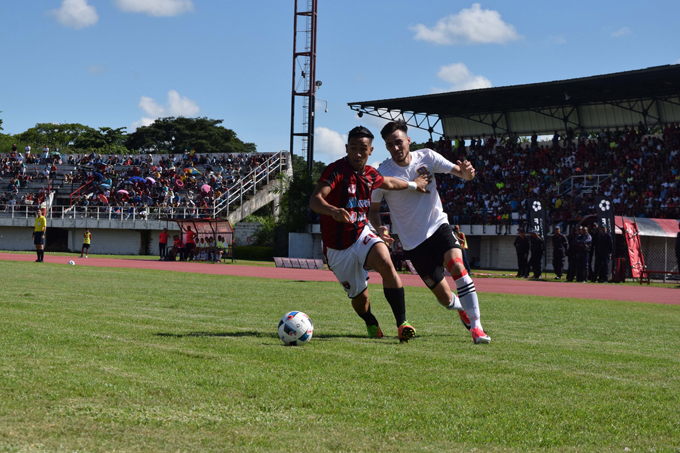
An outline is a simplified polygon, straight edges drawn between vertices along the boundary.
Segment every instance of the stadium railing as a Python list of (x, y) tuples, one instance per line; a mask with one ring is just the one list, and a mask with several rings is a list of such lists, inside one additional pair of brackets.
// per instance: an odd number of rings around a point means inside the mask
[[(52, 206), (47, 213), (47, 218), (68, 219), (118, 220), (122, 222), (129, 221), (140, 221), (163, 220), (169, 218), (210, 218), (210, 210), (187, 207), (178, 208), (174, 207), (135, 207), (131, 206), (119, 207), (89, 206)], [(0, 205), (0, 217), (16, 219), (36, 217), (37, 205)]]

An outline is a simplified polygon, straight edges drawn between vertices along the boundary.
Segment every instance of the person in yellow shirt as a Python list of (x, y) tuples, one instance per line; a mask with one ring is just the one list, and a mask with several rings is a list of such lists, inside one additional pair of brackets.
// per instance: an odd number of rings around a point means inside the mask
[(34, 244), (36, 248), (37, 258), (36, 262), (43, 262), (44, 258), (44, 247), (45, 241), (46, 227), (45, 208), (39, 208), (37, 212), (37, 217), (35, 221), (34, 228), (33, 236)]
[(87, 227), (83, 236), (84, 237), (80, 258), (84, 258), (82, 257), (88, 258), (87, 254), (88, 254), (91, 242), (91, 238), (92, 236)]

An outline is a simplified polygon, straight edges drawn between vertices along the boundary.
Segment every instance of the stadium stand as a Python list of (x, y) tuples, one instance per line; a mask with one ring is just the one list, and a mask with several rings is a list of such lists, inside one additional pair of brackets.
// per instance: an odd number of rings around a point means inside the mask
[(239, 197), (229, 200), (233, 206), (243, 202), (243, 193), (249, 194), (266, 184), (286, 166), (286, 154), (279, 153), (180, 155), (130, 155), (126, 156), (93, 154), (83, 155), (52, 153), (46, 159), (35, 155), (25, 158), (20, 152), (0, 156), (0, 184), (2, 188), (0, 212), (29, 211), (41, 204), (51, 206), (53, 215), (63, 216), (80, 214), (89, 215), (94, 212), (99, 216), (107, 215), (112, 218), (181, 217), (215, 217), (228, 206), (227, 200), (230, 194), (238, 193)]
[(680, 214), (680, 124), (665, 124), (661, 135), (648, 135), (645, 126), (600, 131), (596, 134), (584, 132), (578, 137), (564, 134), (567, 139), (544, 142), (532, 141), (520, 143), (508, 138), (501, 141), (494, 137), (478, 136), (466, 142), (456, 137), (452, 140), (443, 137), (437, 143), (427, 142), (424, 146), (435, 150), (451, 161), (469, 159), (478, 171), (475, 180), (467, 182), (450, 175), (437, 175), (437, 185), (443, 204), (452, 224), (474, 224), (497, 225), (499, 233), (510, 232), (506, 226), (522, 224), (526, 218), (524, 200), (531, 196), (546, 200), (551, 208), (551, 223), (576, 223), (583, 218), (594, 213), (593, 195), (598, 192), (609, 196), (615, 202), (616, 214), (633, 217), (678, 218)]

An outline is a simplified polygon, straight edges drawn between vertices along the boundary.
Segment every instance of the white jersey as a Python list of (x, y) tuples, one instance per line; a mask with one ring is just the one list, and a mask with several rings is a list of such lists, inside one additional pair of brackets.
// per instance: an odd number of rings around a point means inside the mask
[[(389, 205), (392, 227), (399, 237), (405, 250), (412, 250), (428, 238), (443, 224), (448, 223), (448, 219), (443, 209), (434, 178), (426, 188), (431, 192), (427, 194), (409, 190), (391, 191), (379, 189), (374, 190), (372, 196), (372, 203), (380, 203), (383, 196)], [(433, 150), (426, 149), (410, 152), (411, 158), (410, 166), (402, 167), (396, 164), (391, 158), (382, 163), (378, 170), (383, 176), (388, 176), (412, 182), (418, 175), (425, 172), (432, 177), (434, 173), (450, 173), (454, 165)]]

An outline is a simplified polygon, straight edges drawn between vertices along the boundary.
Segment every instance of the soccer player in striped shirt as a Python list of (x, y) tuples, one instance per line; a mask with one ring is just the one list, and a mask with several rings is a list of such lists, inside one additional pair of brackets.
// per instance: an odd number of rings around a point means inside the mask
[[(443, 210), (433, 173), (448, 173), (469, 181), (474, 178), (475, 171), (469, 161), (454, 164), (432, 150), (426, 149), (410, 152), (409, 146), (411, 142), (404, 121), (389, 122), (382, 130), (381, 134), (392, 157), (381, 164), (379, 168), (382, 174), (408, 181), (416, 175), (425, 175), (432, 181), (431, 194), (416, 198), (407, 192), (390, 192), (379, 190), (373, 192), (369, 218), (373, 224), (381, 222), (378, 213), (383, 196), (389, 206), (392, 229), (397, 233), (405, 251), (406, 258), (411, 261), (421, 278), (443, 306), (449, 309), (458, 311), (461, 320), (471, 334), (474, 344), (489, 343), (491, 338), (482, 330), (478, 300), (475, 286), (464, 265), (461, 246), (453, 231)], [(444, 276), (444, 266), (451, 274), (456, 286), (458, 295), (453, 294)], [(388, 242), (392, 241), (385, 226), (378, 226), (378, 232), (381, 238)]]

